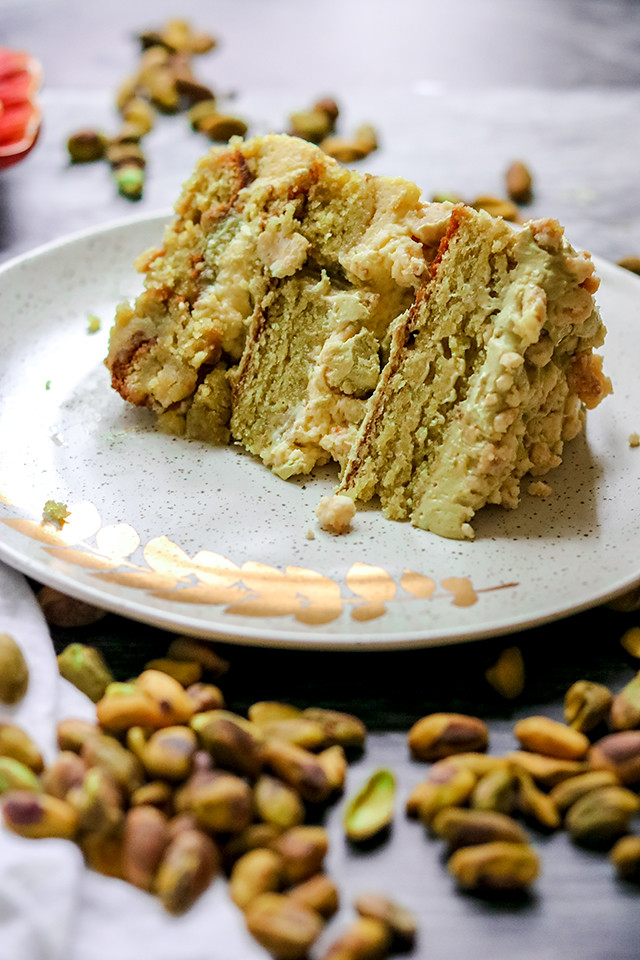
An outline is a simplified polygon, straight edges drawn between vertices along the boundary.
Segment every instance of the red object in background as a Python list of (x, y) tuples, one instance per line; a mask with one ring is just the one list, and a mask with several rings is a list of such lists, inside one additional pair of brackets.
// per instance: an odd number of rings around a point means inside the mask
[(41, 122), (41, 111), (36, 98), (42, 79), (42, 71), (39, 62), (26, 52), (15, 51), (0, 47), (0, 170), (18, 162), (33, 148), (39, 133)]

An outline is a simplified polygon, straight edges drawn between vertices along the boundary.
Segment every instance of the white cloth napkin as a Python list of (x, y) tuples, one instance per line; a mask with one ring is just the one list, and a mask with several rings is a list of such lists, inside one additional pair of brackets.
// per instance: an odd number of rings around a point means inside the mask
[[(0, 960), (193, 960), (256, 960), (267, 956), (246, 931), (240, 911), (230, 902), (225, 882), (220, 877), (187, 914), (178, 918), (168, 915), (156, 899), (127, 884), (87, 870), (76, 844), (61, 840), (28, 840), (12, 835), (4, 826), (0, 827)], [(25, 728), (35, 740), (48, 760), (55, 754), (55, 728), (59, 719), (70, 716), (95, 718), (94, 705), (70, 684), (60, 678), (48, 629), (30, 588), (22, 576), (0, 563), (0, 632), (11, 633), (24, 651), (30, 671), (30, 685), (24, 700), (14, 708), (1, 708), (0, 716)]]

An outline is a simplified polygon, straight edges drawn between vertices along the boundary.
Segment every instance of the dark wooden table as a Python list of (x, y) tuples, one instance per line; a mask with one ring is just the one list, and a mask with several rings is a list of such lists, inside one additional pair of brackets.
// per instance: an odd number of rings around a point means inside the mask
[[(227, 0), (213, 6), (201, 0), (191, 0), (187, 13), (194, 23), (221, 36), (220, 51), (203, 61), (201, 72), (215, 88), (238, 93), (234, 104), (263, 123), (282, 129), (288, 110), (305, 104), (313, 94), (336, 93), (354, 118), (381, 105), (382, 147), (367, 169), (420, 177), (420, 163), (402, 137), (417, 121), (411, 103), (434, 103), (433, 151), (425, 161), (423, 187), (498, 192), (501, 159), (536, 135), (538, 168), (547, 172), (533, 212), (551, 213), (565, 222), (572, 240), (611, 260), (640, 250), (640, 189), (638, 177), (640, 94), (640, 4), (635, 0), (452, 0), (448, 4), (403, 0), (390, 3), (328, 0), (312, 7), (289, 0)], [(337, 707), (359, 714), (372, 731), (365, 754), (349, 771), (349, 790), (380, 766), (393, 768), (399, 783), (398, 812), (389, 838), (371, 850), (355, 851), (342, 840), (338, 805), (326, 817), (333, 840), (328, 866), (343, 892), (344, 908), (333, 931), (348, 917), (353, 896), (362, 889), (385, 889), (418, 913), (421, 933), (414, 956), (432, 960), (637, 960), (640, 956), (640, 889), (617, 882), (605, 855), (575, 848), (562, 833), (550, 836), (531, 830), (544, 867), (532, 896), (508, 902), (484, 900), (455, 893), (437, 844), (401, 812), (406, 794), (427, 770), (409, 758), (405, 734), (416, 718), (435, 710), (454, 710), (482, 716), (490, 724), (492, 752), (513, 749), (512, 723), (537, 712), (561, 719), (564, 692), (576, 679), (594, 679), (619, 689), (639, 667), (619, 644), (620, 637), (640, 616), (602, 607), (515, 635), (439, 648), (393, 652), (327, 653), (219, 645), (232, 667), (223, 685), (230, 707), (241, 712), (258, 698)], [(115, 191), (104, 168), (70, 169), (65, 156), (64, 140), (76, 127), (113, 124), (112, 91), (135, 61), (135, 33), (176, 14), (176, 7), (164, 2), (92, 4), (0, 0), (0, 44), (29, 49), (43, 61), (45, 78), (43, 138), (30, 158), (0, 177), (0, 260), (77, 229), (97, 225), (135, 211)], [(110, 614), (92, 628), (52, 631), (57, 650), (73, 639), (98, 644), (120, 679), (135, 674), (146, 661), (161, 654), (170, 639), (163, 631)], [(169, 208), (203, 143), (187, 136), (178, 143), (167, 125), (155, 133), (147, 191), (135, 209), (140, 213)], [(524, 692), (514, 702), (501, 699), (488, 684), (483, 673), (504, 647), (519, 644), (527, 668)], [(492, 124), (494, 148), (459, 157), (448, 106), (463, 123), (468, 102), (467, 122)], [(385, 110), (407, 90), (406, 111), (392, 120)], [(572, 135), (579, 113), (591, 135), (581, 146)]]

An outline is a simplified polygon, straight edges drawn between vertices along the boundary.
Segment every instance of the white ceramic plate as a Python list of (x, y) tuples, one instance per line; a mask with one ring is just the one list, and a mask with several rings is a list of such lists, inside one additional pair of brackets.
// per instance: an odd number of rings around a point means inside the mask
[[(616, 392), (587, 417), (587, 432), (567, 447), (564, 464), (549, 476), (555, 495), (545, 501), (525, 493), (518, 511), (487, 508), (475, 519), (476, 541), (455, 543), (386, 519), (374, 508), (359, 509), (352, 534), (339, 538), (319, 531), (313, 512), (320, 497), (332, 491), (337, 477), (330, 467), (305, 480), (284, 482), (236, 446), (219, 449), (157, 433), (152, 415), (125, 404), (111, 388), (103, 362), (115, 304), (138, 293), (141, 281), (130, 265), (137, 254), (160, 240), (164, 215), (120, 223), (49, 245), (4, 266), (0, 273), (0, 558), (37, 580), (118, 613), (182, 633), (276, 646), (343, 648), (385, 648), (435, 645), (506, 633), (592, 606), (625, 591), (640, 579), (640, 450), (629, 447), (629, 433), (640, 431), (640, 325), (637, 320), (640, 280), (604, 261), (596, 264), (603, 283), (597, 296), (609, 329), (604, 358)], [(41, 520), (46, 500), (64, 502), (72, 515), (61, 531)], [(88, 333), (89, 315), (100, 317), (101, 330)]]

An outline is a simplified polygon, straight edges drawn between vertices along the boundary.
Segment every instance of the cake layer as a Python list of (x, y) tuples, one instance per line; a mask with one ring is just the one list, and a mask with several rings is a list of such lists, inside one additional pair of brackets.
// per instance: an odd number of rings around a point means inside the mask
[(314, 146), (291, 136), (269, 135), (216, 148), (200, 160), (176, 204), (176, 218), (165, 230), (163, 246), (140, 256), (137, 267), (145, 274), (144, 290), (133, 303), (119, 306), (106, 360), (114, 386), (126, 400), (155, 410), (162, 429), (219, 445), (234, 438), (285, 480), (334, 459), (341, 467), (340, 493), (364, 501), (379, 496), (385, 515), (451, 538), (471, 538), (473, 514), (485, 504), (517, 505), (523, 475), (541, 476), (561, 462), (564, 443), (580, 432), (585, 408), (594, 407), (611, 388), (592, 349), (603, 343), (605, 331), (592, 296), (598, 287), (589, 255), (572, 249), (555, 220), (535, 221), (518, 228), (462, 205), (425, 203), (417, 186), (400, 179), (372, 177), (345, 169)]
[(530, 222), (518, 232), (501, 220), (462, 206), (455, 208), (430, 278), (421, 288), (407, 317), (394, 328), (391, 355), (372, 398), (342, 478), (340, 492), (366, 501), (377, 494), (388, 518), (410, 519), (414, 525), (451, 538), (472, 538), (472, 515), (486, 503), (517, 506), (521, 476), (528, 472), (538, 477), (560, 463), (564, 443), (581, 429), (584, 406), (595, 406), (611, 387), (591, 349), (603, 343), (605, 331), (592, 297), (597, 285), (590, 257), (572, 249), (555, 221)]
[[(176, 218), (165, 230), (163, 246), (141, 255), (136, 266), (145, 274), (145, 290), (134, 303), (119, 306), (107, 358), (113, 385), (125, 399), (156, 411), (165, 429), (218, 443), (226, 436), (219, 418), (224, 405), (217, 393), (211, 431), (205, 428), (202, 385), (220, 364), (232, 370), (242, 358), (243, 377), (234, 379), (238, 410), (234, 420), (239, 438), (249, 437), (242, 397), (253, 369), (252, 385), (260, 375), (244, 348), (254, 349), (256, 330), (263, 327), (274, 297), (291, 320), (292, 310), (310, 307), (302, 292), (310, 272), (318, 277), (317, 294), (326, 305), (326, 316), (312, 341), (317, 345), (333, 332), (347, 339), (365, 327), (382, 351), (391, 321), (411, 304), (416, 288), (427, 274), (449, 215), (447, 206), (425, 204), (416, 185), (400, 179), (363, 176), (345, 169), (314, 146), (294, 137), (270, 135), (215, 148), (200, 160), (176, 205)], [(331, 427), (344, 425), (343, 399), (355, 395), (347, 375), (329, 374), (327, 389), (335, 391), (337, 404)], [(302, 404), (314, 384), (304, 382), (301, 365), (289, 383), (291, 403)], [(316, 460), (297, 456), (297, 440), (291, 439), (288, 472), (298, 458), (301, 470)], [(363, 338), (343, 353), (355, 355), (363, 349)], [(250, 446), (259, 452), (271, 442), (257, 445), (255, 428)], [(295, 286), (287, 292), (287, 279), (300, 277)], [(347, 332), (349, 316), (356, 316), (354, 330)], [(197, 417), (188, 413), (194, 402), (200, 408)], [(314, 380), (314, 365), (307, 366), (308, 379)], [(286, 440), (281, 422), (279, 445)], [(303, 326), (306, 319), (299, 312), (297, 321)], [(324, 309), (320, 304), (315, 314), (317, 320)], [(327, 281), (333, 293), (322, 292)]]

